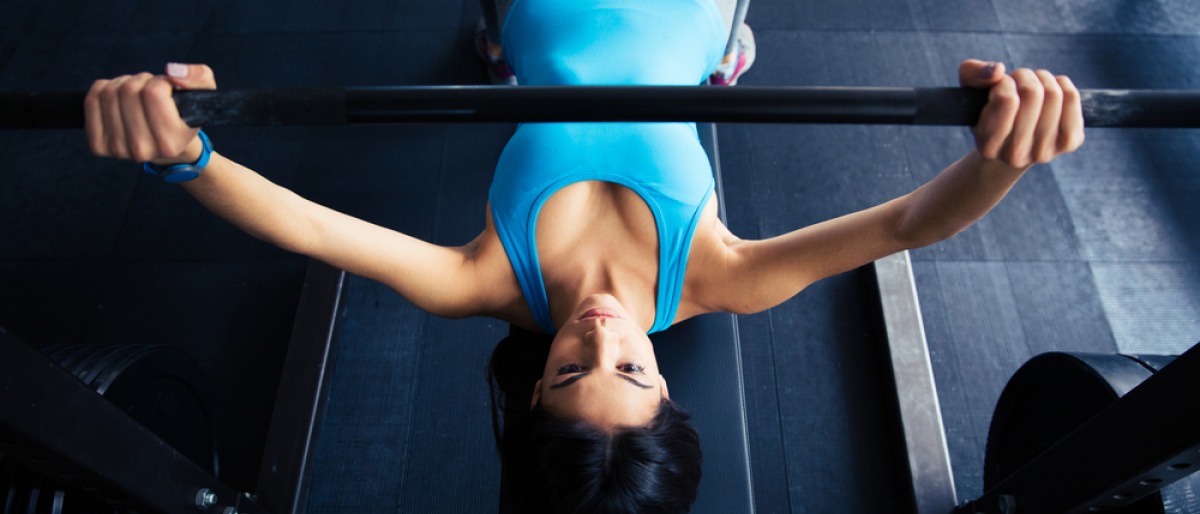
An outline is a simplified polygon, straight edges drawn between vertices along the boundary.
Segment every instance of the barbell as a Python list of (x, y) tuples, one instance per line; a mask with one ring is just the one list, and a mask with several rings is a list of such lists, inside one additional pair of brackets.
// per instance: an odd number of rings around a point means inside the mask
[[(986, 91), (956, 88), (738, 86), (733, 88), (682, 86), (409, 86), (401, 87), (345, 87), (192, 91), (178, 91), (174, 97), (182, 116), (192, 126), (232, 126), (331, 125), (430, 122), (699, 121), (706, 122), (943, 125), (974, 125), (986, 100)], [(1144, 90), (1086, 89), (1080, 91), (1085, 125), (1092, 127), (1200, 127), (1200, 90)], [(0, 129), (83, 128), (83, 92), (0, 92)]]

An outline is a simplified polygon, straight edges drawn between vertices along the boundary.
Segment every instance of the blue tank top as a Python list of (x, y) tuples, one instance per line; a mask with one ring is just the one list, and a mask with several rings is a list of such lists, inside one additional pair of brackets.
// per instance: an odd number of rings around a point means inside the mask
[(725, 26), (714, 0), (514, 0), (502, 29), (502, 43), (507, 61), (523, 85), (699, 85), (713, 72), (722, 57), (726, 41)]
[[(536, 224), (541, 207), (555, 192), (573, 183), (595, 180), (616, 183), (633, 191), (645, 201), (656, 222), (659, 246), (655, 320), (650, 332), (665, 330), (674, 320), (681, 297), (692, 236), (714, 187), (711, 166), (693, 123), (536, 123), (520, 125), (506, 146), (498, 162), (489, 195), (494, 224), (536, 322), (546, 334), (556, 334), (536, 249)], [(522, 85), (696, 85), (703, 81), (718, 64), (724, 49), (724, 24), (712, 0), (516, 0), (509, 11), (502, 35), (507, 58)]]

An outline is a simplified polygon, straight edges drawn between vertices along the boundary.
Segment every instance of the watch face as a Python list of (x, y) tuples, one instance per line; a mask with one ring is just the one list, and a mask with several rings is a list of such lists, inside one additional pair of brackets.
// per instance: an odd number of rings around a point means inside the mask
[(188, 181), (196, 178), (200, 175), (200, 171), (193, 166), (188, 166), (184, 169), (174, 169), (175, 167), (168, 168), (162, 175), (162, 180), (169, 183), (178, 183)]

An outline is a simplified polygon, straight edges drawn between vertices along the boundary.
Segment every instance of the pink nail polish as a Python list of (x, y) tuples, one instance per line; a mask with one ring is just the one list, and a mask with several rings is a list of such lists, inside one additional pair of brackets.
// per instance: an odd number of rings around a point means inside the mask
[(167, 74), (171, 77), (181, 79), (186, 78), (188, 74), (188, 68), (186, 64), (174, 63), (168, 63), (166, 68)]

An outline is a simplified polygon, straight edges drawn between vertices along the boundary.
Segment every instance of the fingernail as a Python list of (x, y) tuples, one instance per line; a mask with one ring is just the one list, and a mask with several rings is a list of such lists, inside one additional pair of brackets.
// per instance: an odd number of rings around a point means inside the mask
[(980, 77), (983, 79), (991, 79), (997, 67), (997, 63), (992, 62), (987, 64), (980, 70)]
[(188, 67), (186, 64), (174, 63), (167, 63), (167, 74), (171, 77), (181, 79), (186, 78), (188, 74)]

